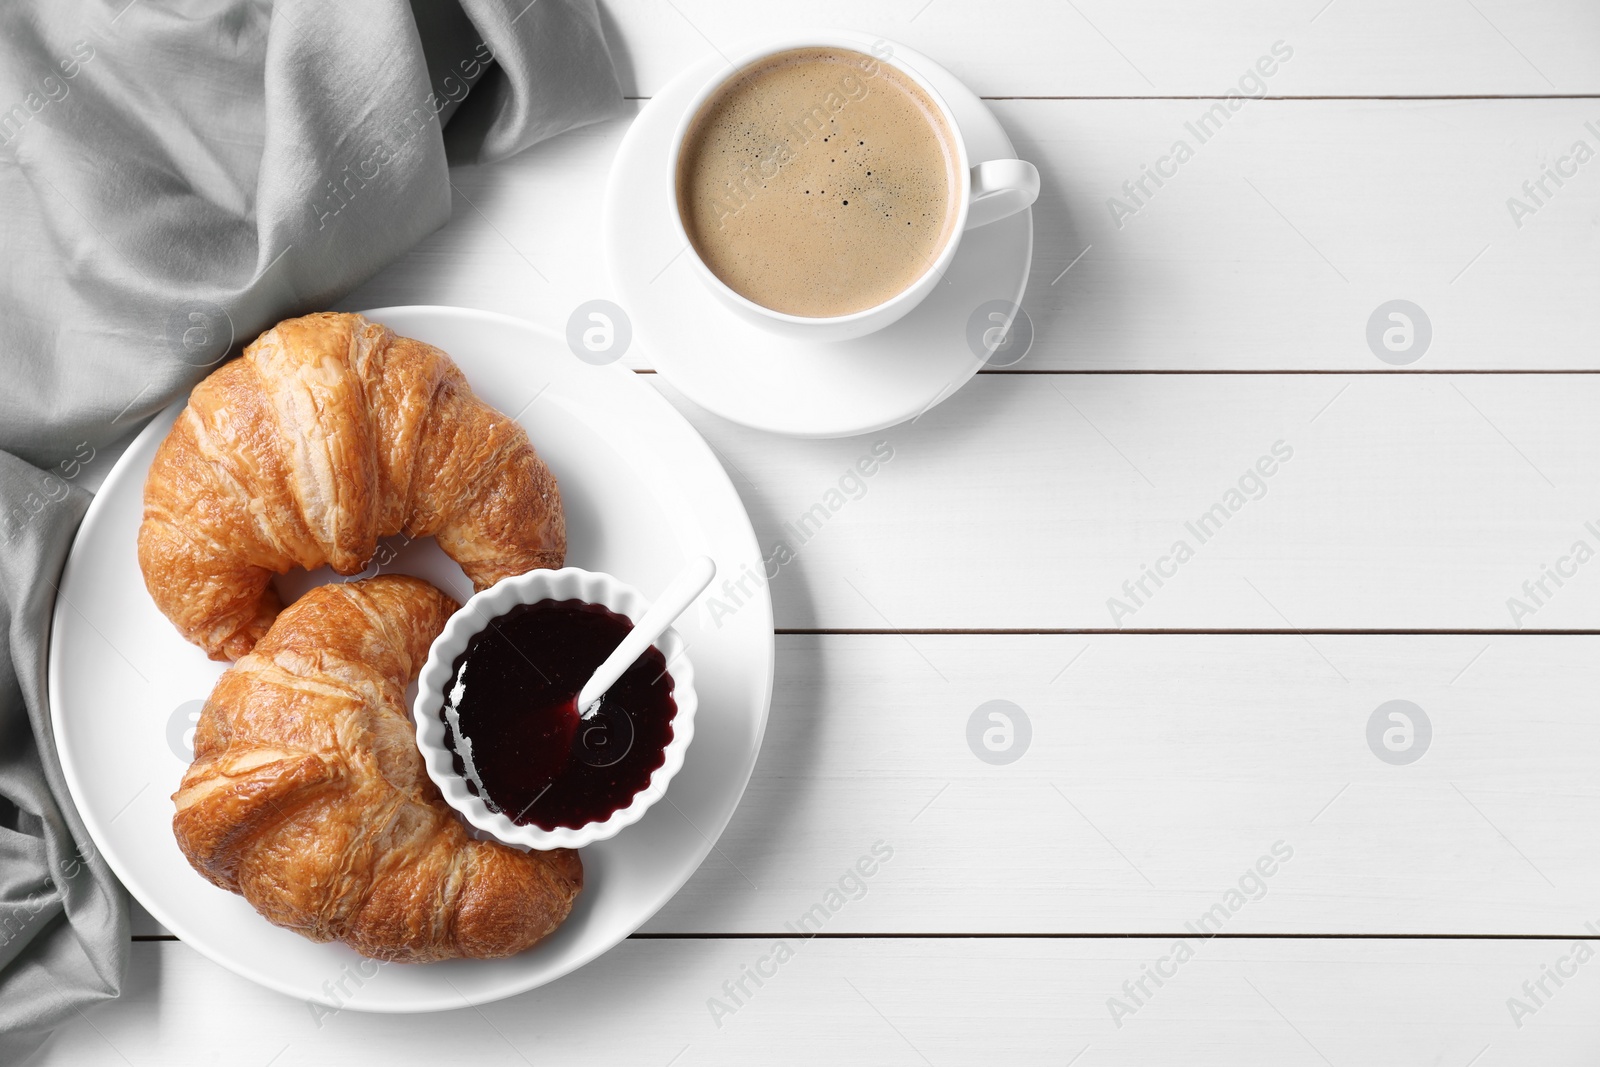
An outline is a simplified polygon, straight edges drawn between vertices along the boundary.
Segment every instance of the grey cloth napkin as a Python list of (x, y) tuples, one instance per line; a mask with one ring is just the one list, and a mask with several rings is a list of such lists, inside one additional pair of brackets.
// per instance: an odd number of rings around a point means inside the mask
[(0, 643), (0, 1063), (20, 1062), (58, 1022), (119, 991), (129, 946), (126, 899), (73, 809), (56, 754), (45, 700), (46, 641), (57, 579), (89, 495), (77, 482), (103, 449), (188, 388), (267, 326), (284, 317), (326, 307), (446, 220), (452, 207), (447, 165), (500, 159), (559, 132), (618, 113), (623, 99), (593, 0), (315, 0), (183, 2), (176, 0), (20, 0), (0, 5), (0, 622), (6, 639)]

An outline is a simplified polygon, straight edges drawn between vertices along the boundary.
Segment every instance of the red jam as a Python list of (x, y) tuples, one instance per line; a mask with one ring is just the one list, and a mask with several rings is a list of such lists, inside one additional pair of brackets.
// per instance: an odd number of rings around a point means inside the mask
[[(548, 830), (597, 822), (628, 806), (664, 761), (664, 751), (673, 736), (673, 682), (662, 653), (653, 645), (616, 681), (589, 720), (578, 718), (576, 695), (595, 670), (632, 628), (632, 622), (600, 605), (575, 600), (547, 601), (512, 608), (471, 638), (455, 662), (440, 714), (457, 771), (490, 808), (518, 823)], [(451, 721), (452, 711), (468, 744), (459, 747)], [(472, 760), (469, 774), (463, 747)]]

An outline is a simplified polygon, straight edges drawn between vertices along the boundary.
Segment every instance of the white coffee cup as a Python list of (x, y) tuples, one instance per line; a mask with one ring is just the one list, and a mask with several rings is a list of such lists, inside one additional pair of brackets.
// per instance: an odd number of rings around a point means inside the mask
[[(917, 68), (927, 59), (906, 47), (881, 39), (865, 44), (861, 35), (821, 31), (763, 43), (738, 53), (696, 92), (675, 129), (664, 181), (666, 205), (693, 269), (706, 285), (739, 315), (778, 334), (810, 340), (837, 341), (861, 337), (890, 325), (911, 311), (936, 288), (956, 253), (963, 232), (1003, 219), (1029, 207), (1040, 193), (1039, 171), (1028, 161), (1008, 157), (971, 164), (962, 131), (944, 97)], [(691, 126), (705, 103), (735, 77), (776, 54), (813, 47), (863, 53), (896, 70), (919, 86), (938, 109), (956, 156), (955, 187), (951, 192), (957, 217), (947, 239), (926, 270), (904, 290), (872, 307), (840, 316), (810, 317), (777, 311), (750, 300), (719, 279), (694, 248), (679, 209), (677, 186), (680, 157)]]

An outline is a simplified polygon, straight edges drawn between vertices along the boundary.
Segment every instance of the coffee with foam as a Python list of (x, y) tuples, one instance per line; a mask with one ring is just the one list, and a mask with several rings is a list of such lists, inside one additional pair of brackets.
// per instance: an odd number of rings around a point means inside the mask
[(956, 138), (929, 94), (909, 76), (869, 55), (840, 48), (818, 47), (786, 51), (760, 60), (731, 77), (700, 107), (683, 142), (676, 177), (677, 206), (693, 247), (711, 272), (737, 293), (771, 310), (803, 317), (834, 317), (876, 307), (907, 289), (929, 269), (954, 234), (958, 184)]

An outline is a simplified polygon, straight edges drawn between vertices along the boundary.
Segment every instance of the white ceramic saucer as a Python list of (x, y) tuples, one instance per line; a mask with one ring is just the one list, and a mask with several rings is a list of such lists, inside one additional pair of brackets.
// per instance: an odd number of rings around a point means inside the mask
[[(914, 418), (949, 396), (984, 365), (968, 341), (970, 320), (989, 302), (1020, 303), (1029, 273), (1033, 238), (1031, 209), (966, 234), (941, 286), (903, 320), (860, 340), (830, 343), (782, 338), (735, 317), (694, 274), (674, 233), (666, 170), (672, 132), (696, 89), (726, 64), (715, 56), (680, 75), (646, 105), (626, 135), (612, 166), (604, 203), (603, 242), (613, 284), (638, 340), (662, 375), (691, 401), (731, 421), (766, 431), (802, 437), (841, 437), (870, 432)], [(928, 58), (896, 44), (895, 48), (937, 87), (954, 112), (973, 161), (1016, 157), (1013, 146), (999, 123), (972, 90)], [(850, 33), (868, 53), (879, 38)]]

